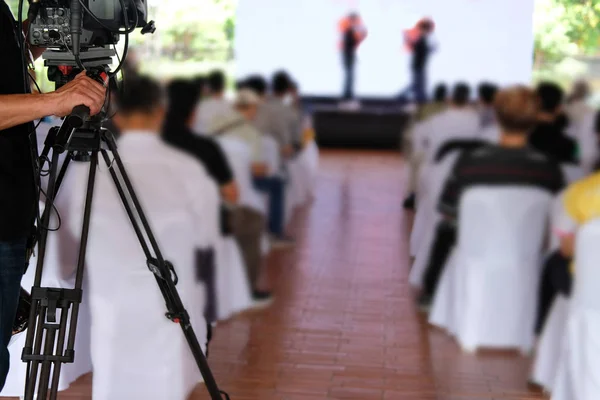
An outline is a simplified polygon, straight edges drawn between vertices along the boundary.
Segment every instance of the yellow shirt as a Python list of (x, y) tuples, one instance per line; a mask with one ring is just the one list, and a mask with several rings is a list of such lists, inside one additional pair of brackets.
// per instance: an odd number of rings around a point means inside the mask
[[(600, 173), (596, 173), (590, 176), (572, 184), (566, 191), (563, 200), (566, 213), (573, 223), (571, 234), (575, 228), (589, 221), (600, 217)], [(564, 227), (569, 228), (568, 225)]]
[[(593, 219), (600, 218), (600, 173), (596, 173), (588, 177), (574, 183), (568, 187), (564, 195), (563, 202), (565, 214), (557, 224), (559, 234), (566, 235), (575, 233), (578, 227)], [(574, 265), (571, 263), (571, 271), (574, 272)]]

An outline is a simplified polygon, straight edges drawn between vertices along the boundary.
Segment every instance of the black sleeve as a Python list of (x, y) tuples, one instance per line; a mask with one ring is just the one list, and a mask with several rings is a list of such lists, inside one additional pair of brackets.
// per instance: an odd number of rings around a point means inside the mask
[(458, 209), (461, 193), (463, 189), (465, 181), (463, 176), (461, 176), (461, 171), (468, 161), (468, 154), (463, 154), (457, 161), (449, 177), (445, 183), (438, 206), (438, 210), (445, 215), (452, 218), (456, 218), (458, 214)]
[(553, 162), (550, 167), (553, 172), (553, 176), (551, 186), (552, 193), (556, 194), (562, 190), (567, 184), (566, 180), (562, 171), (558, 163)]
[(214, 141), (210, 141), (210, 148), (208, 152), (209, 159), (206, 165), (209, 174), (216, 180), (219, 185), (224, 185), (233, 181), (233, 173), (229, 164), (221, 148), (218, 143)]

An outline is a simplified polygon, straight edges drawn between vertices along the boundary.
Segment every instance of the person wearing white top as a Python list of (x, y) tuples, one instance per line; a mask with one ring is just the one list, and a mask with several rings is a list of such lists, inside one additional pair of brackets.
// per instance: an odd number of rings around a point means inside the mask
[(231, 105), (225, 97), (226, 79), (223, 71), (213, 71), (208, 77), (206, 84), (209, 92), (209, 97), (203, 100), (198, 104), (193, 125), (193, 131), (200, 135), (206, 134), (213, 123), (214, 119), (230, 113), (233, 109)]
[(470, 105), (470, 87), (464, 83), (458, 83), (453, 89), (452, 97), (450, 107), (443, 111), (431, 117), (426, 126), (424, 134), (426, 145), (426, 160), (430, 162), (435, 159), (435, 154), (444, 143), (451, 140), (476, 138), (481, 132), (481, 124), (480, 117), (476, 111)]
[[(96, 180), (87, 255), (87, 274), (92, 322), (91, 331), (91, 348), (93, 367), (93, 400), (127, 400), (136, 399), (165, 400), (186, 400), (195, 387), (202, 380), (181, 329), (165, 317), (165, 303), (154, 276), (148, 269), (144, 255), (107, 168), (99, 167)], [(214, 247), (219, 234), (219, 193), (216, 185), (196, 160), (166, 145), (159, 137), (165, 113), (163, 92), (157, 82), (143, 76), (129, 79), (118, 99), (118, 113), (114, 119), (122, 134), (119, 143), (119, 150), (129, 176), (165, 258), (173, 263), (179, 278), (177, 288), (200, 342), (205, 344), (206, 324), (204, 317), (205, 292), (203, 285), (197, 281), (196, 250)], [(76, 189), (71, 202), (73, 217), (69, 228), (79, 234), (84, 192)], [(87, 173), (75, 176), (79, 187), (83, 187), (87, 177)]]

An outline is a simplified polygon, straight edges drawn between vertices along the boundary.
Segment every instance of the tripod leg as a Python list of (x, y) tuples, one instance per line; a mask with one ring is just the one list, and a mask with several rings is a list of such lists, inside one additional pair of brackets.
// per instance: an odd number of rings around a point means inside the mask
[[(154, 275), (165, 300), (170, 315), (174, 316), (173, 320), (179, 323), (188, 344), (203, 378), (208, 391), (213, 400), (222, 400), (220, 391), (190, 322), (189, 316), (183, 304), (161, 253), (157, 242), (152, 232), (148, 222), (118, 153), (116, 146), (111, 137), (106, 141), (113, 156), (127, 193), (123, 188), (115, 169), (112, 165), (106, 151), (102, 151), (103, 157), (106, 162), (125, 208), (143, 249), (147, 256), (150, 254), (144, 237), (134, 216), (133, 209), (137, 214), (147, 236), (153, 251), (156, 256), (157, 266), (161, 273), (161, 277)], [(129, 203), (128, 194), (133, 207)]]
[[(50, 217), (52, 210), (55, 197), (55, 185), (57, 173), (58, 161), (58, 153), (53, 151), (49, 178), (47, 188), (47, 197), (45, 206), (41, 221), (42, 226), (38, 227), (40, 234), (38, 245), (38, 255), (34, 283), (33, 287), (39, 287), (41, 283), (48, 233), (48, 227), (50, 223)], [(40, 299), (32, 299), (29, 321), (36, 322), (37, 322), (37, 329), (33, 329), (35, 325), (31, 325), (27, 331), (26, 340), (22, 355), (31, 355), (33, 350), (34, 333), (37, 333), (35, 344), (35, 354), (40, 354), (43, 325), (45, 317), (45, 312), (41, 308)], [(39, 361), (35, 360), (28, 365), (31, 374), (26, 381), (25, 400), (32, 400), (34, 395), (39, 364)], [(39, 319), (36, 321), (37, 313), (40, 309)]]
[[(81, 289), (83, 282), (83, 277), (86, 255), (92, 206), (95, 184), (96, 173), (98, 164), (98, 152), (94, 151), (91, 156), (88, 178), (80, 242), (75, 284), (74, 288), (81, 297)], [(74, 350), (76, 333), (80, 302), (74, 302), (71, 309), (66, 355), (70, 359), (74, 358)], [(61, 321), (56, 350), (56, 354), (63, 354), (66, 332), (66, 324), (68, 316), (68, 308), (63, 308), (61, 315)], [(54, 366), (50, 397), (51, 400), (55, 400), (58, 392), (59, 380), (62, 364), (61, 362), (55, 362)], [(63, 179), (66, 169), (63, 163), (63, 168), (58, 179)], [(70, 156), (65, 162), (70, 161)]]

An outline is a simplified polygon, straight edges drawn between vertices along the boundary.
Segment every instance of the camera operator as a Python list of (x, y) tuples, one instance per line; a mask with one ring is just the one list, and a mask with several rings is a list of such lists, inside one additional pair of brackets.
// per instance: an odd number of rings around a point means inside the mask
[[(22, 33), (18, 31), (14, 17), (4, 0), (0, 0), (0, 52), (2, 59), (0, 66), (0, 390), (3, 388), (9, 367), (9, 354), (7, 346), (10, 340), (18, 302), (21, 279), (25, 268), (28, 239), (32, 236), (35, 217), (36, 198), (31, 147), (29, 136), (33, 133), (33, 121), (49, 115), (66, 116), (75, 106), (83, 104), (89, 107), (92, 115), (98, 113), (102, 107), (105, 97), (105, 90), (103, 86), (81, 74), (75, 79), (55, 92), (46, 94), (31, 94), (27, 88), (29, 80), (25, 75), (23, 66), (24, 56), (21, 51), (18, 38)], [(41, 55), (42, 49), (32, 49), (34, 57)]]

